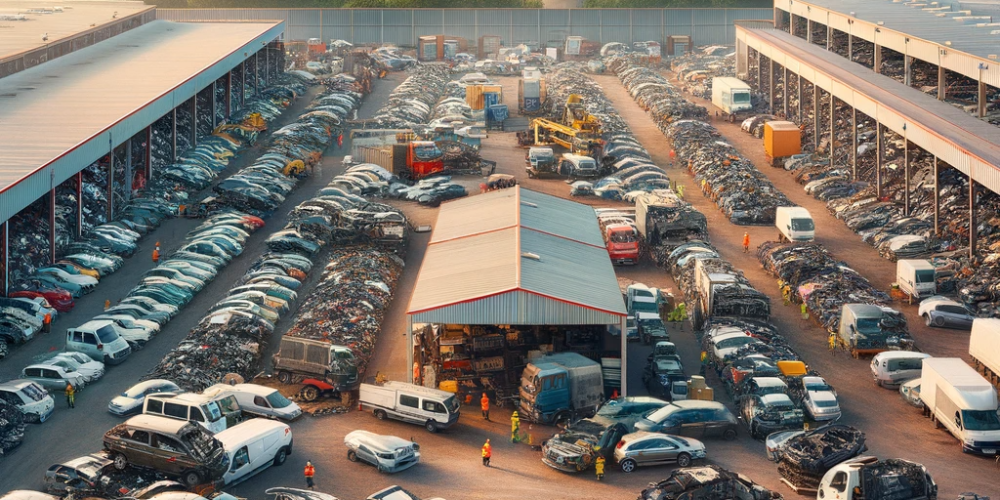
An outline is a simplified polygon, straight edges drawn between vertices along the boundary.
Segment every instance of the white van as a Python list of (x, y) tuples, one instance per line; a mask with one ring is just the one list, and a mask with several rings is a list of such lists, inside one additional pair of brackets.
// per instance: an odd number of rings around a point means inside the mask
[(161, 393), (147, 396), (144, 401), (142, 413), (198, 423), (214, 434), (227, 430), (230, 424), (229, 419), (235, 421), (239, 419), (240, 409), (235, 397), (231, 395), (215, 398), (201, 394), (187, 393), (179, 394)]
[(779, 241), (813, 241), (815, 236), (815, 227), (813, 219), (808, 210), (802, 207), (777, 207), (776, 212), (775, 224), (779, 232)]
[(54, 400), (44, 388), (29, 380), (13, 380), (0, 384), (0, 399), (5, 401), (19, 408), (24, 415), (26, 421), (41, 423), (47, 420), (54, 411)]
[(359, 401), (362, 409), (367, 406), (380, 421), (390, 417), (407, 422), (423, 425), (431, 433), (451, 426), (458, 421), (460, 414), (460, 404), (453, 393), (402, 382), (388, 382), (383, 385), (361, 384)]
[(241, 411), (267, 417), (290, 421), (302, 416), (302, 410), (297, 404), (287, 399), (276, 389), (256, 384), (245, 383), (232, 385), (224, 384), (216, 384), (206, 389), (203, 394), (217, 400), (230, 395), (235, 397)]
[(272, 465), (281, 466), (292, 452), (293, 439), (290, 428), (287, 424), (267, 419), (252, 419), (214, 435), (222, 444), (229, 459), (230, 467), (223, 477), (224, 485), (231, 485), (241, 482)]
[(961, 442), (963, 452), (987, 455), (997, 455), (1000, 450), (1000, 416), (998, 412), (999, 403), (996, 388), (960, 358), (930, 358), (924, 360), (921, 375), (920, 399), (931, 415), (931, 419), (939, 426), (943, 426)]
[(880, 386), (894, 386), (911, 379), (920, 377), (921, 373), (923, 360), (931, 357), (929, 354), (909, 351), (884, 351), (875, 355), (871, 363), (871, 370), (875, 383)]
[(127, 341), (118, 333), (111, 321), (107, 320), (91, 320), (75, 328), (70, 328), (67, 333), (66, 349), (70, 351), (76, 351), (84, 353), (93, 359), (107, 364), (116, 365), (121, 363), (131, 354), (131, 348)]
[(936, 276), (936, 269), (930, 260), (922, 259), (905, 259), (897, 261), (897, 271), (896, 281), (900, 289), (912, 298), (928, 297), (935, 295), (937, 291)]

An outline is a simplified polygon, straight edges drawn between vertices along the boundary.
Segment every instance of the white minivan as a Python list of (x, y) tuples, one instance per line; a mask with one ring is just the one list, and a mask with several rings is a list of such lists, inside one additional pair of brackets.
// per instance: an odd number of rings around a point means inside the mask
[(292, 452), (293, 440), (291, 430), (287, 424), (267, 419), (252, 419), (214, 435), (222, 444), (229, 458), (230, 468), (223, 476), (224, 485), (231, 485), (241, 482), (272, 465), (281, 466)]
[(5, 401), (19, 408), (24, 415), (26, 421), (41, 423), (47, 420), (54, 411), (54, 400), (44, 388), (29, 380), (12, 380), (0, 384), (0, 399)]
[(298, 405), (285, 397), (276, 389), (262, 385), (245, 383), (232, 385), (224, 384), (216, 384), (204, 390), (203, 394), (214, 399), (227, 396), (234, 396), (242, 412), (289, 421), (296, 419), (302, 415), (302, 410)]
[(91, 320), (75, 328), (70, 328), (67, 333), (66, 349), (70, 351), (76, 351), (84, 353), (93, 359), (107, 364), (116, 365), (121, 363), (131, 354), (131, 347), (128, 343), (117, 331), (112, 323), (107, 320)]
[(166, 393), (148, 395), (144, 400), (142, 413), (181, 420), (196, 422), (214, 434), (223, 431), (240, 419), (240, 409), (233, 396), (229, 395), (221, 398), (213, 398), (202, 394), (186, 393), (178, 394)]
[(907, 351), (883, 351), (874, 356), (871, 365), (871, 370), (875, 383), (880, 386), (894, 386), (911, 379), (920, 377), (921, 373), (923, 360), (932, 357), (926, 353)]
[(361, 384), (359, 401), (361, 408), (367, 407), (372, 410), (374, 415), (380, 420), (392, 418), (424, 426), (430, 433), (453, 426), (460, 418), (460, 404), (453, 393), (408, 383), (391, 381), (381, 385)]

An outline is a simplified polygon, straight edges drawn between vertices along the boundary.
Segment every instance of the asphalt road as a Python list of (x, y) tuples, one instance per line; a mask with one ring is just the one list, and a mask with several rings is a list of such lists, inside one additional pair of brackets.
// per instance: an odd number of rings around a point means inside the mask
[[(592, 474), (565, 474), (542, 465), (539, 452), (509, 442), (509, 410), (493, 408), (493, 423), (481, 420), (477, 406), (470, 406), (457, 426), (439, 434), (429, 434), (420, 427), (392, 421), (379, 422), (368, 412), (303, 418), (292, 424), (296, 448), (284, 466), (266, 470), (227, 491), (246, 498), (264, 498), (263, 490), (276, 486), (304, 487), (302, 468), (308, 459), (317, 467), (317, 489), (344, 499), (359, 499), (390, 484), (400, 484), (424, 498), (435, 496), (451, 499), (632, 499), (647, 483), (665, 478), (672, 467), (650, 467), (625, 475), (608, 463), (608, 476), (599, 484)], [(838, 389), (845, 414), (843, 421), (867, 431), (871, 452), (881, 457), (901, 457), (925, 463), (941, 486), (941, 498), (953, 497), (962, 490), (1000, 497), (993, 461), (961, 454), (956, 440), (936, 429), (914, 409), (904, 404), (896, 392), (873, 387), (867, 374), (867, 363), (842, 356), (831, 358), (821, 330), (799, 318), (797, 307), (774, 307), (774, 322), (803, 357)], [(39, 488), (43, 470), (50, 464), (99, 449), (103, 433), (120, 420), (105, 412), (107, 401), (142, 375), (186, 334), (210, 305), (220, 298), (263, 249), (267, 233), (279, 229), (288, 210), (327, 183), (339, 166), (339, 153), (329, 153), (315, 176), (302, 183), (261, 232), (252, 236), (245, 251), (193, 303), (144, 349), (122, 366), (111, 369), (103, 382), (80, 393), (76, 410), (67, 410), (62, 400), (52, 421), (30, 428), (24, 446), (0, 460), (0, 491), (16, 488)], [(406, 377), (405, 312), (429, 234), (415, 234), (411, 240), (404, 271), (378, 341), (371, 368), (398, 380)], [(373, 467), (347, 462), (342, 436), (355, 428), (415, 439), (421, 446), (421, 465), (391, 476), (378, 473)], [(743, 255), (738, 235), (746, 228), (732, 225), (710, 201), (700, 196), (687, 172), (677, 170), (668, 173), (686, 187), (687, 198), (708, 217), (711, 237), (724, 256), (746, 272), (753, 285), (781, 304), (774, 279), (762, 270), (753, 255)], [(743, 433), (733, 442), (707, 441), (709, 462), (746, 474), (758, 482), (790, 496), (794, 495), (780, 484), (776, 466), (764, 460), (763, 445)], [(527, 179), (523, 168), (524, 150), (516, 148), (513, 133), (493, 133), (484, 141), (483, 156), (498, 161), (498, 171), (515, 175), (524, 187), (568, 198), (569, 186), (561, 180)], [(597, 77), (611, 100), (658, 163), (666, 166), (669, 143), (613, 77)], [(818, 208), (810, 208), (817, 217), (817, 230), (822, 242), (859, 260), (858, 270), (881, 285), (886, 263), (838, 221), (817, 216)], [(97, 314), (105, 298), (118, 299), (106, 290), (126, 291), (152, 263), (134, 257), (70, 315), (60, 319), (56, 331)], [(17, 350), (10, 359), (0, 362), (0, 376), (10, 376), (35, 357), (61, 345), (61, 338), (41, 338)], [(677, 344), (689, 375), (697, 372), (699, 345), (691, 329), (671, 324), (671, 340)], [(670, 276), (646, 261), (637, 266), (618, 268), (618, 275), (677, 291)], [(630, 394), (644, 394), (639, 375), (650, 348), (633, 342), (628, 348)], [(174, 248), (194, 221), (170, 221), (153, 236)], [(369, 117), (403, 74), (391, 74), (365, 103), (358, 116)], [(400, 204), (415, 224), (434, 224), (437, 210), (406, 203)], [(954, 332), (918, 332), (918, 341), (932, 353), (955, 342), (932, 342), (930, 337)], [(488, 437), (494, 448), (493, 468), (481, 466), (480, 447)], [(553, 433), (551, 426), (527, 427), (536, 444)], [(774, 236), (771, 228), (750, 228), (754, 244)], [(793, 182), (778, 186), (795, 201), (802, 190)], [(731, 404), (713, 375), (708, 375), (718, 399)], [(456, 178), (476, 193), (481, 178)], [(591, 205), (614, 206), (603, 200), (574, 199)], [(280, 321), (275, 335), (283, 333), (293, 314)], [(516, 84), (513, 79), (502, 79), (506, 88)], [(786, 176), (784, 171), (766, 172)]]

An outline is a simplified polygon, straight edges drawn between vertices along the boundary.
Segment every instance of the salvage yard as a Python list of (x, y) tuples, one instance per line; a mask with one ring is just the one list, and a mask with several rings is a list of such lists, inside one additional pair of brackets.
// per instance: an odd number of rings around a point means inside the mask
[[(2, 224), (4, 288), (69, 304), (56, 317), (3, 297), (0, 340), (23, 335), (0, 353), (0, 382), (29, 378), (51, 394), (55, 409), (44, 414), (0, 383), (0, 475), (0, 500), (58, 500), (8, 490), (43, 490), (64, 479), (49, 466), (100, 452), (104, 477), (61, 498), (136, 498), (136, 488), (172, 478), (201, 500), (223, 491), (240, 499), (270, 499), (269, 488), (315, 488), (273, 500), (357, 500), (396, 484), (413, 493), (404, 499), (670, 499), (668, 480), (688, 473), (730, 484), (751, 480), (772, 498), (832, 498), (832, 469), (859, 455), (879, 458), (882, 478), (903, 473), (914, 492), (933, 478), (937, 495), (900, 494), (890, 500), (953, 499), (968, 491), (1000, 497), (990, 423), (1000, 418), (990, 357), (1000, 332), (998, 284), (968, 290), (995, 275), (1000, 258), (998, 196), (981, 189), (978, 226), (961, 191), (947, 200), (941, 238), (928, 232), (933, 188), (922, 182), (904, 196), (896, 168), (875, 180), (869, 121), (812, 129), (822, 108), (794, 117), (803, 148), (787, 169), (712, 98), (713, 75), (748, 88), (743, 114), (762, 125), (782, 108), (767, 92), (776, 75), (761, 79), (761, 53), (716, 46), (662, 59), (659, 42), (601, 44), (579, 38), (578, 56), (559, 51), (560, 63), (523, 45), (505, 48), (507, 62), (476, 65), (475, 51), (424, 61), (428, 50), (457, 50), (441, 36), (412, 48), (355, 46), (345, 40), (275, 41), (281, 22), (244, 27), (256, 52), (194, 72), (203, 88), (128, 135), (124, 145), (66, 176), (54, 167), (49, 188)], [(976, 321), (971, 331), (926, 325), (920, 304), (900, 291), (896, 257), (933, 258), (935, 288)], [(904, 392), (873, 379), (874, 354), (904, 358), (899, 371), (923, 372), (925, 397), (910, 383)], [(783, 209), (795, 206), (809, 210), (815, 240), (780, 242)], [(804, 189), (801, 172), (844, 177), (831, 204)], [(853, 202), (886, 220), (855, 231), (833, 212)], [(850, 127), (864, 131), (866, 154), (817, 139)], [(860, 161), (861, 177), (825, 170), (826, 148), (845, 170), (851, 156)], [(867, 484), (836, 494), (839, 500), (885, 500)], [(951, 392), (979, 391), (987, 408), (954, 405)], [(930, 157), (914, 145), (902, 160), (927, 174)], [(172, 29), (168, 21), (153, 21), (122, 37)], [(716, 486), (711, 500), (736, 498), (727, 486)], [(955, 168), (946, 175), (946, 192), (963, 182)], [(984, 240), (970, 253), (969, 226)], [(906, 245), (879, 245), (899, 231)], [(967, 385), (947, 388), (949, 369)], [(63, 261), (69, 247), (86, 263)], [(791, 93), (786, 70), (778, 94)], [(930, 83), (932, 71), (921, 66), (920, 81)], [(913, 220), (898, 220), (914, 201)], [(890, 146), (900, 136), (885, 126)], [(890, 76), (903, 78), (894, 58)], [(789, 439), (770, 449), (780, 431)]]

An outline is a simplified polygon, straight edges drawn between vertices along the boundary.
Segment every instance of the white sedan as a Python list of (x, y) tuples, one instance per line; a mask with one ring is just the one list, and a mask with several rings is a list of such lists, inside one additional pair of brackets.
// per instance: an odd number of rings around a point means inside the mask
[(153, 379), (141, 382), (131, 387), (112, 400), (108, 406), (108, 410), (113, 414), (121, 416), (141, 412), (145, 397), (148, 395), (162, 393), (178, 393), (183, 391), (174, 383), (170, 381), (162, 379)]
[(803, 377), (802, 383), (805, 390), (803, 401), (803, 405), (804, 409), (814, 421), (836, 420), (840, 418), (842, 414), (839, 405), (835, 391), (823, 378), (814, 376)]
[(81, 352), (67, 351), (56, 355), (52, 359), (66, 362), (74, 368), (79, 373), (84, 376), (88, 383), (98, 380), (104, 375), (105, 371), (104, 363), (93, 359)]

